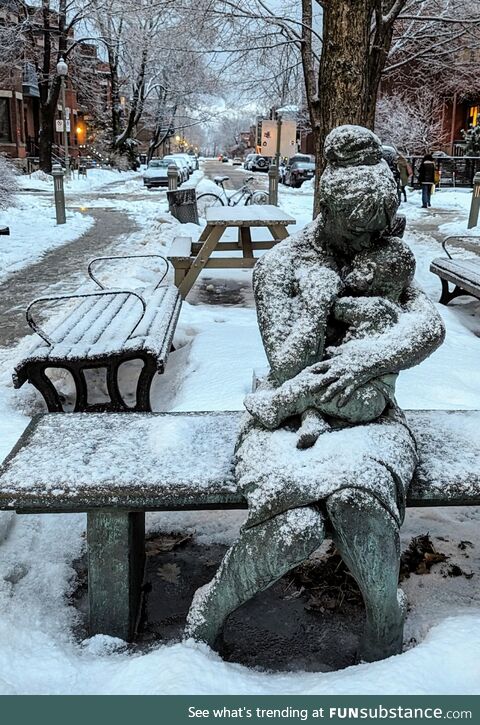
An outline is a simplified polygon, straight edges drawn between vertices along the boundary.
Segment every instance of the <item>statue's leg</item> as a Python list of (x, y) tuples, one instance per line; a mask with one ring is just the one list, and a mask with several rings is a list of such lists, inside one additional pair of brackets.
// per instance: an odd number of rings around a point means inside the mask
[(345, 489), (330, 496), (327, 502), (327, 508), (334, 532), (334, 542), (345, 563), (356, 580), (362, 593), (366, 610), (366, 627), (360, 654), (363, 659), (369, 661), (379, 660), (398, 653), (402, 651), (404, 611), (397, 594), (400, 557), (399, 531), (397, 523), (375, 497), (357, 489)]
[(238, 541), (228, 550), (214, 578), (195, 593), (187, 619), (185, 635), (212, 645), (222, 628), (224, 621), (229, 614), (257, 593), (267, 588), (290, 570), (307, 559), (313, 551), (321, 545), (325, 534), (323, 514), (310, 506), (291, 510), (263, 523), (249, 529), (243, 530)]

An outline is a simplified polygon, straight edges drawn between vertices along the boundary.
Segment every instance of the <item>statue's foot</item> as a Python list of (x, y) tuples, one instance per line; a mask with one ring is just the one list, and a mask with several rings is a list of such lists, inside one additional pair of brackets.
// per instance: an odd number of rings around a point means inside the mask
[(212, 607), (211, 602), (213, 592), (214, 580), (196, 590), (187, 617), (183, 638), (185, 640), (191, 638), (199, 642), (203, 642), (212, 647), (220, 633), (222, 628), (223, 621), (217, 621), (215, 614), (215, 608)]
[(247, 395), (244, 401), (244, 405), (248, 412), (266, 428), (272, 430), (278, 427), (281, 421), (279, 415), (278, 407), (274, 405), (275, 393), (268, 391), (257, 391), (257, 392)]
[(378, 624), (368, 622), (368, 616), (366, 629), (360, 645), (360, 656), (363, 661), (372, 662), (384, 659), (394, 655), (401, 654), (403, 645), (403, 631), (407, 608), (407, 602), (406, 597), (402, 590), (398, 588), (397, 593), (397, 600), (390, 613), (383, 613), (381, 632), (379, 632)]
[(307, 449), (313, 446), (321, 435), (331, 429), (330, 425), (326, 422), (318, 412), (312, 409), (305, 412), (302, 417), (302, 423), (298, 431), (298, 436), (296, 445), (298, 449)]

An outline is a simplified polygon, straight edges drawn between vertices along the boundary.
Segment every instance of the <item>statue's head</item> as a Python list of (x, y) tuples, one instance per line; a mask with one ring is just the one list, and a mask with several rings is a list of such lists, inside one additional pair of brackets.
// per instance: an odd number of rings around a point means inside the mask
[(336, 128), (327, 137), (324, 149), (324, 154), (328, 164), (320, 180), (320, 205), (324, 231), (327, 235), (332, 246), (341, 249), (345, 252), (354, 253), (373, 246), (383, 232), (389, 228), (395, 216), (399, 204), (396, 184), (391, 171), (382, 157), (382, 147), (379, 138), (371, 131), (363, 127), (347, 125)]
[(415, 257), (409, 248), (400, 238), (390, 237), (382, 240), (380, 244), (373, 249), (369, 249), (358, 253), (353, 259), (350, 271), (344, 280), (347, 294), (366, 296), (384, 296), (394, 302), (398, 302), (403, 292), (412, 283), (415, 272)]

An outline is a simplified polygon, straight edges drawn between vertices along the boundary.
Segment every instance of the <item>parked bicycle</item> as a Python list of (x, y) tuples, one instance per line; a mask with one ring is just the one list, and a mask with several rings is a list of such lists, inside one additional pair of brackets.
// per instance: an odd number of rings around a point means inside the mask
[(269, 204), (269, 197), (267, 192), (259, 190), (254, 190), (250, 185), (255, 177), (248, 177), (244, 182), (240, 188), (229, 195), (224, 187), (224, 182), (230, 178), (225, 176), (223, 177), (217, 177), (213, 180), (221, 190), (218, 194), (211, 192), (203, 193), (197, 196), (197, 206), (199, 215), (205, 218), (206, 209), (213, 206), (235, 206), (243, 203), (244, 205), (255, 204)]

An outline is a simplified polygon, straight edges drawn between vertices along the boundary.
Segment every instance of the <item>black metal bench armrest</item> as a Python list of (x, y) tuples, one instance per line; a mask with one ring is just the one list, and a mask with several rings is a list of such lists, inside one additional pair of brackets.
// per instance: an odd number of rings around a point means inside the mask
[(86, 298), (100, 296), (125, 294), (128, 296), (133, 296), (138, 298), (142, 305), (142, 313), (129, 334), (131, 336), (142, 320), (146, 309), (146, 302), (140, 294), (127, 290), (103, 290), (89, 293), (83, 293), (45, 297), (37, 298), (31, 302), (26, 311), (26, 320), (31, 329), (39, 335), (48, 345), (52, 346), (55, 341), (51, 340), (49, 337), (36, 322), (33, 318), (31, 312), (32, 308), (38, 304), (45, 302), (55, 302), (65, 300)]
[(442, 247), (447, 255), (449, 259), (454, 259), (453, 258), (449, 252), (446, 247), (446, 243), (451, 240), (454, 239), (480, 239), (480, 235), (452, 235), (445, 238), (442, 243)]
[(105, 289), (104, 285), (97, 279), (92, 269), (95, 263), (100, 261), (121, 259), (154, 258), (161, 259), (165, 264), (165, 270), (154, 289), (158, 288), (164, 279), (168, 271), (169, 265), (165, 257), (155, 254), (147, 254), (143, 255), (126, 255), (104, 256), (92, 259), (89, 263), (87, 269), (89, 277), (103, 290)]

